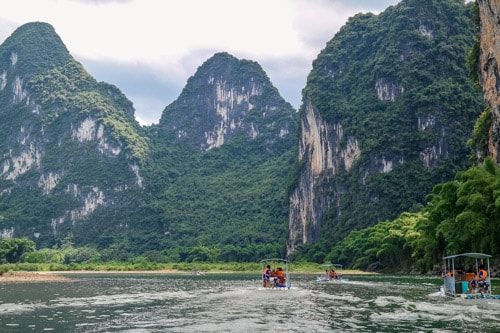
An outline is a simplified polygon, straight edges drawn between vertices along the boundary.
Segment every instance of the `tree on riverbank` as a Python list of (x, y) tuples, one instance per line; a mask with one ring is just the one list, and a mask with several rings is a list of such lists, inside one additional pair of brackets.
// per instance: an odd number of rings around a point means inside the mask
[(395, 220), (382, 222), (372, 227), (352, 232), (334, 247), (327, 256), (327, 261), (334, 261), (355, 269), (375, 269), (388, 271), (417, 269), (421, 272), (429, 272), (435, 264), (441, 262), (443, 256), (457, 253), (472, 252), (488, 253), (496, 257), (500, 257), (500, 169), (491, 158), (486, 158), (484, 165), (472, 167), (466, 171), (457, 173), (455, 180), (436, 185), (428, 197), (428, 204), (418, 213), (403, 213)]
[(19, 262), (24, 254), (35, 251), (35, 243), (27, 238), (13, 238), (9, 239), (4, 239), (0, 241), (0, 263), (15, 263)]

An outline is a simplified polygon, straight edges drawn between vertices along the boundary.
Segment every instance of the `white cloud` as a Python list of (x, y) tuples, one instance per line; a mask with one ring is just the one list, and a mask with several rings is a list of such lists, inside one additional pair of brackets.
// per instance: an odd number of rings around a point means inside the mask
[(188, 79), (204, 61), (217, 52), (225, 51), (237, 57), (256, 61), (261, 65), (284, 98), (298, 108), (301, 96), (312, 62), (347, 19), (357, 13), (371, 11), (377, 13), (399, 0), (368, 0), (362, 1), (340, 0), (256, 0), (252, 1), (234, 0), (178, 0), (174, 1), (154, 0), (16, 0), (2, 6), (0, 13), (0, 43), (21, 24), (36, 21), (51, 23), (71, 53), (95, 78), (118, 86), (134, 103), (138, 120), (148, 123), (157, 122), (164, 108), (176, 98)]

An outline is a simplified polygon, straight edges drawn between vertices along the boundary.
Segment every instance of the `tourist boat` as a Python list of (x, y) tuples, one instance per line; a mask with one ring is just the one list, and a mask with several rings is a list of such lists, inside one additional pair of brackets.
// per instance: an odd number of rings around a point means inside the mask
[[(291, 283), (289, 273), (289, 262), (287, 259), (271, 258), (261, 260), (262, 268), (262, 286), (267, 289), (274, 289), (287, 290), (291, 288)], [(268, 266), (271, 273), (268, 275), (263, 272)]]
[[(343, 277), (342, 273), (335, 272), (335, 268), (336, 269), (342, 269), (343, 265), (339, 264), (324, 264), (322, 266), (324, 273), (318, 276), (317, 277), (316, 281), (319, 282), (345, 282), (349, 280), (344, 278)], [(334, 272), (336, 273), (334, 274), (330, 274), (333, 273)]]
[[(440, 289), (440, 293), (444, 296), (455, 298), (460, 297), (464, 299), (500, 299), (500, 295), (492, 295), (491, 290), (492, 290), (490, 274), (490, 261), (491, 255), (480, 253), (464, 253), (444, 257), (444, 272), (442, 273), (443, 285)], [(482, 282), (477, 282), (476, 274), (482, 267), (487, 273), (487, 278)]]

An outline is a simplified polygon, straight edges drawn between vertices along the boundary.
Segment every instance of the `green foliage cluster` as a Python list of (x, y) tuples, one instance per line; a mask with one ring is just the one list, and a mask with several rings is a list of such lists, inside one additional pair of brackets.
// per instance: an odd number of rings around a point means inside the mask
[(392, 270), (396, 272), (409, 271), (413, 265), (412, 257), (414, 252), (413, 243), (419, 239), (420, 234), (415, 228), (421, 219), (425, 219), (425, 214), (421, 212), (417, 213), (403, 213), (396, 219), (392, 221), (385, 221), (373, 226), (360, 230), (351, 232), (344, 240), (334, 247), (326, 257), (327, 261), (339, 262), (349, 267), (365, 270), (370, 268), (370, 265), (375, 265), (375, 269), (385, 268), (387, 270)]
[[(64, 264), (47, 262), (45, 263), (36, 263), (26, 262), (0, 265), (0, 276), (2, 271), (103, 271), (158, 271), (162, 270), (175, 271), (181, 274), (192, 273), (196, 270), (205, 273), (220, 273), (237, 272), (261, 275), (262, 265), (260, 262), (171, 262), (165, 263), (154, 261), (150, 261), (144, 257), (137, 257), (127, 261), (102, 261)], [(296, 262), (289, 265), (290, 272), (313, 273), (321, 272), (321, 268), (318, 264), (305, 262)]]
[(326, 256), (327, 261), (340, 263), (352, 268), (365, 269), (379, 269), (387, 271), (409, 271), (414, 269), (423, 272), (429, 272), (435, 263), (440, 263), (445, 255), (469, 252), (477, 252), (490, 254), (494, 257), (500, 256), (500, 167), (495, 164), (491, 158), (487, 158), (484, 165), (473, 167), (457, 174), (454, 180), (436, 185), (429, 196), (427, 205), (416, 213), (403, 213), (396, 220), (382, 222), (374, 226), (352, 232), (334, 247)]
[(293, 142), (283, 143), (285, 149), (266, 151), (264, 142), (240, 136), (226, 143), (222, 147), (203, 152), (197, 151), (187, 146), (155, 142), (152, 146), (155, 150), (147, 170), (148, 187), (152, 192), (151, 200), (147, 205), (151, 214), (151, 225), (157, 225), (156, 233), (165, 235), (160, 241), (168, 253), (169, 260), (178, 261), (254, 261), (264, 257), (285, 257), (288, 220), (288, 203), (284, 185), (294, 162), (295, 152)]
[(439, 239), (443, 237), (445, 247), (441, 249), (444, 253), (449, 254), (457, 253), (469, 249), (470, 252), (481, 252), (496, 255), (500, 254), (500, 169), (489, 156), (485, 161), (484, 165), (473, 167), (463, 172), (457, 173), (454, 181), (438, 185), (434, 188), (433, 194), (429, 196), (430, 201), (426, 208), (429, 213), (428, 221), (423, 236), (429, 240), (434, 239), (435, 248), (439, 248)]
[(474, 125), (474, 129), (472, 137), (467, 141), (467, 145), (470, 149), (471, 153), (469, 158), (472, 163), (482, 163), (488, 154), (488, 144), (490, 129), (492, 121), (492, 115), (491, 110), (488, 106), (480, 116)]
[(9, 239), (2, 239), (0, 242), (0, 264), (9, 263), (15, 263), (21, 261), (21, 258), (26, 255), (35, 251), (35, 243), (27, 238), (13, 238)]

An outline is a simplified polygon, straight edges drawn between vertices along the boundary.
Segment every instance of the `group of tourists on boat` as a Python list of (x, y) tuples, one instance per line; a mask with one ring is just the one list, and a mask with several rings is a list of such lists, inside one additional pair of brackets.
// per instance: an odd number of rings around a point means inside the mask
[(474, 293), (479, 293), (483, 295), (487, 290), (488, 292), (489, 285), (487, 281), (488, 273), (484, 265), (481, 264), (477, 273), (474, 270), (472, 266), (471, 266), (465, 271), (462, 269), (453, 270), (446, 273), (444, 271), (442, 274), (442, 278), (449, 277), (454, 277), (455, 282), (460, 282), (464, 281), (468, 283), (467, 291), (462, 292), (469, 294)]
[(276, 269), (271, 269), (271, 265), (267, 265), (264, 269), (263, 274), (263, 287), (268, 288), (285, 288), (286, 286), (286, 278), (285, 273), (282, 268), (283, 267), (279, 267)]
[(328, 280), (340, 280), (342, 278), (342, 274), (335, 272), (335, 270), (331, 269), (329, 270), (325, 270), (325, 275), (327, 276)]

